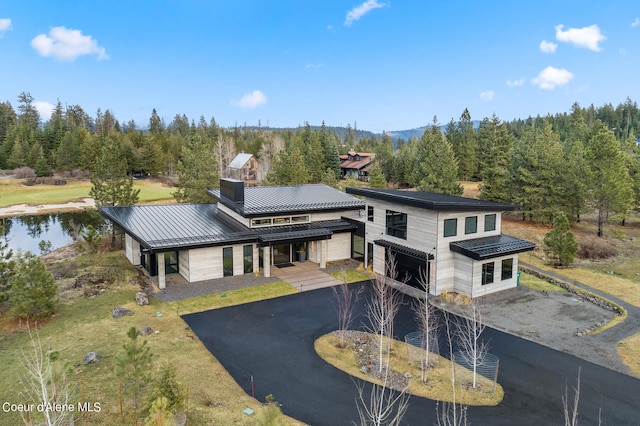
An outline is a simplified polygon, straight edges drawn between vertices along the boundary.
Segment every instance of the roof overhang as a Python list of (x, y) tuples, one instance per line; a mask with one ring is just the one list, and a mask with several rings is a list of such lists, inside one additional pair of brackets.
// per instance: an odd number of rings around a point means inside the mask
[(500, 235), (453, 242), (450, 243), (450, 250), (463, 255), (472, 259), (480, 261), (530, 251), (535, 248), (535, 244), (528, 241), (502, 234)]
[(374, 244), (414, 258), (425, 261), (432, 260), (434, 259), (433, 255), (425, 252), (395, 243), (382, 239), (374, 240)]

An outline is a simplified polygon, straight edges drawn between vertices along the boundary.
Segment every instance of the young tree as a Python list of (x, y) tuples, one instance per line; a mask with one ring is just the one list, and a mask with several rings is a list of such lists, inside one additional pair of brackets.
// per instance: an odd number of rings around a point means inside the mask
[(185, 407), (185, 392), (184, 388), (178, 379), (178, 373), (174, 364), (166, 363), (160, 370), (159, 374), (152, 383), (147, 398), (150, 412), (154, 402), (161, 398), (166, 398), (166, 403), (165, 408), (168, 413), (175, 414)]
[[(14, 260), (12, 260), (13, 252), (8, 247), (8, 246), (4, 241), (0, 239), (0, 303), (6, 301), (9, 297), (11, 285), (11, 276), (14, 270), (15, 264)], [(5, 235), (3, 226), (0, 226), (0, 237)]]
[(573, 387), (574, 395), (573, 403), (571, 405), (568, 397), (568, 387), (569, 386), (565, 385), (564, 393), (562, 397), (564, 420), (564, 426), (578, 426), (578, 408), (580, 396), (580, 383), (581, 367), (579, 367), (578, 372), (577, 378), (577, 382), (575, 387)]
[(108, 138), (107, 142), (103, 148), (95, 170), (92, 174), (91, 180), (92, 186), (89, 194), (94, 198), (97, 206), (129, 206), (137, 203), (140, 190), (133, 188), (133, 180), (132, 176), (128, 175), (127, 165), (119, 143), (115, 138)]
[(372, 165), (369, 171), (369, 186), (372, 188), (387, 188), (387, 182), (383, 173), (381, 167), (376, 160)]
[(445, 327), (448, 349), (451, 359), (450, 365), (451, 367), (450, 378), (452, 393), (452, 403), (445, 402), (443, 403), (438, 402), (436, 405), (437, 426), (467, 426), (467, 406), (457, 403), (456, 394), (456, 386), (455, 363), (453, 359), (453, 331), (449, 315), (445, 310), (443, 317), (444, 327)]
[(544, 252), (553, 262), (555, 266), (561, 267), (570, 265), (574, 259), (578, 249), (578, 244), (570, 228), (568, 220), (564, 213), (560, 213), (554, 220), (553, 229), (544, 236)]
[(481, 335), (485, 328), (483, 321), (483, 306), (475, 298), (471, 304), (471, 313), (469, 317), (462, 318), (455, 323), (455, 333), (460, 351), (462, 357), (467, 364), (472, 366), (473, 376), (473, 381), (472, 386), (475, 390), (477, 383), (477, 371), (478, 365), (482, 364), (485, 359), (489, 347), (487, 343), (481, 340)]
[(146, 340), (140, 344), (138, 340), (139, 336), (139, 332), (136, 327), (132, 327), (126, 332), (130, 342), (123, 344), (124, 351), (116, 355), (116, 374), (128, 388), (132, 394), (134, 412), (137, 411), (140, 394), (143, 388), (148, 381), (149, 377), (149, 372), (152, 360), (152, 354), (147, 346)]
[(40, 319), (46, 318), (55, 313), (57, 302), (57, 293), (58, 287), (52, 274), (46, 270), (45, 263), (38, 257), (28, 252), (18, 256), (15, 265), (15, 269), (10, 280), (9, 301), (11, 308), (11, 315), (17, 318)]
[(419, 281), (423, 294), (418, 298), (416, 298), (413, 304), (413, 308), (417, 321), (421, 335), (421, 371), (422, 375), (421, 379), (424, 383), (428, 383), (428, 371), (430, 367), (430, 357), (431, 353), (436, 348), (433, 348), (431, 342), (437, 342), (437, 332), (438, 324), (434, 306), (429, 301), (429, 292), (428, 277), (426, 271), (421, 271)]
[(212, 149), (196, 135), (182, 148), (181, 157), (178, 163), (178, 174), (177, 191), (173, 193), (174, 198), (181, 203), (210, 203), (214, 201), (205, 191), (211, 188), (217, 188), (219, 184), (218, 164)]
[(355, 315), (354, 312), (364, 288), (359, 285), (348, 286), (345, 282), (340, 285), (331, 288), (335, 301), (335, 309), (338, 316), (338, 329), (340, 337), (340, 347), (343, 348), (346, 346), (345, 341), (346, 332), (350, 329)]

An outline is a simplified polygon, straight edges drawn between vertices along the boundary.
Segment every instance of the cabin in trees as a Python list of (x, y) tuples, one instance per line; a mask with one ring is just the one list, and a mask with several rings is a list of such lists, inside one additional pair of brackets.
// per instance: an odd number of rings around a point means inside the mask
[(249, 186), (259, 185), (262, 181), (263, 177), (263, 167), (253, 154), (242, 152), (233, 159), (225, 169), (225, 177), (244, 181)]
[(375, 153), (360, 153), (356, 152), (352, 149), (345, 155), (340, 155), (341, 178), (351, 177), (352, 178), (363, 181), (368, 181), (369, 177), (369, 170), (375, 157)]
[(132, 264), (141, 266), (158, 279), (159, 287), (164, 289), (167, 274), (181, 274), (189, 283), (237, 275), (260, 273), (271, 277), (273, 266), (282, 266), (301, 261), (310, 261), (325, 269), (327, 262), (352, 258), (372, 266), (375, 273), (388, 274), (385, 262), (393, 257), (400, 275), (391, 278), (419, 288), (422, 276), (428, 282), (431, 295), (453, 290), (475, 297), (517, 286), (518, 253), (533, 250), (534, 243), (501, 234), (501, 213), (514, 208), (510, 205), (474, 199), (422, 192), (376, 189), (350, 188), (344, 193), (324, 185), (305, 185), (282, 187), (247, 187), (242, 180), (221, 179), (219, 188), (206, 191), (218, 203), (196, 204), (147, 205), (123, 207), (101, 207), (99, 211), (125, 234), (125, 255)]
[(392, 259), (396, 265), (397, 276), (392, 278), (418, 288), (426, 280), (431, 294), (438, 295), (445, 291), (463, 293), (473, 298), (517, 286), (518, 254), (535, 249), (532, 242), (501, 234), (501, 212), (513, 210), (514, 206), (500, 203), (432, 193), (381, 189), (347, 188), (347, 193), (365, 197), (366, 201), (365, 221), (367, 230), (354, 238), (354, 251), (365, 253), (367, 264), (372, 264), (374, 272), (389, 275), (388, 260)]

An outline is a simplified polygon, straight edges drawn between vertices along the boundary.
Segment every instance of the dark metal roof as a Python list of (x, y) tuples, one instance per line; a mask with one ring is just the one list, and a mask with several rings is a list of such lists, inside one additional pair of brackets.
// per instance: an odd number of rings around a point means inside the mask
[(347, 232), (358, 228), (354, 224), (341, 220), (330, 220), (324, 221), (312, 222), (308, 224), (291, 225), (283, 226), (259, 228), (252, 229), (258, 234), (260, 242), (264, 245), (272, 245), (282, 243), (293, 243), (297, 242), (318, 240), (331, 238), (333, 232)]
[(210, 189), (206, 192), (220, 202), (245, 217), (251, 217), (263, 215), (290, 214), (355, 209), (362, 209), (365, 205), (364, 201), (325, 185), (318, 184), (310, 185), (284, 186), (281, 187), (271, 186), (244, 187), (244, 203), (233, 202), (221, 194), (219, 189)]
[(171, 204), (167, 205), (148, 205), (121, 207), (102, 207), (98, 210), (108, 219), (127, 233), (140, 243), (142, 247), (150, 251), (164, 251), (186, 247), (192, 248), (243, 242), (254, 242), (258, 240), (256, 234), (244, 226), (234, 221), (224, 214), (218, 211), (216, 204)]
[(513, 205), (483, 200), (420, 191), (409, 191), (399, 190), (346, 187), (347, 193), (409, 206), (432, 210), (443, 211), (506, 211), (515, 209)]
[(535, 244), (531, 242), (502, 234), (500, 235), (453, 242), (450, 243), (450, 250), (459, 253), (476, 260), (483, 260), (534, 250)]
[(403, 254), (425, 261), (434, 259), (433, 255), (427, 253), (422, 251), (391, 242), (383, 239), (379, 239), (374, 241), (374, 245), (375, 244), (394, 251)]

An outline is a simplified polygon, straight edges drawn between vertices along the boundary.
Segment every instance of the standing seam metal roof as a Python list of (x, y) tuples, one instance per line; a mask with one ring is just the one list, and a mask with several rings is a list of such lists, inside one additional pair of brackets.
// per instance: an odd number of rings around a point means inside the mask
[(475, 260), (484, 260), (533, 250), (535, 247), (535, 243), (502, 234), (500, 235), (473, 239), (454, 242), (450, 242), (450, 250), (464, 255)]

